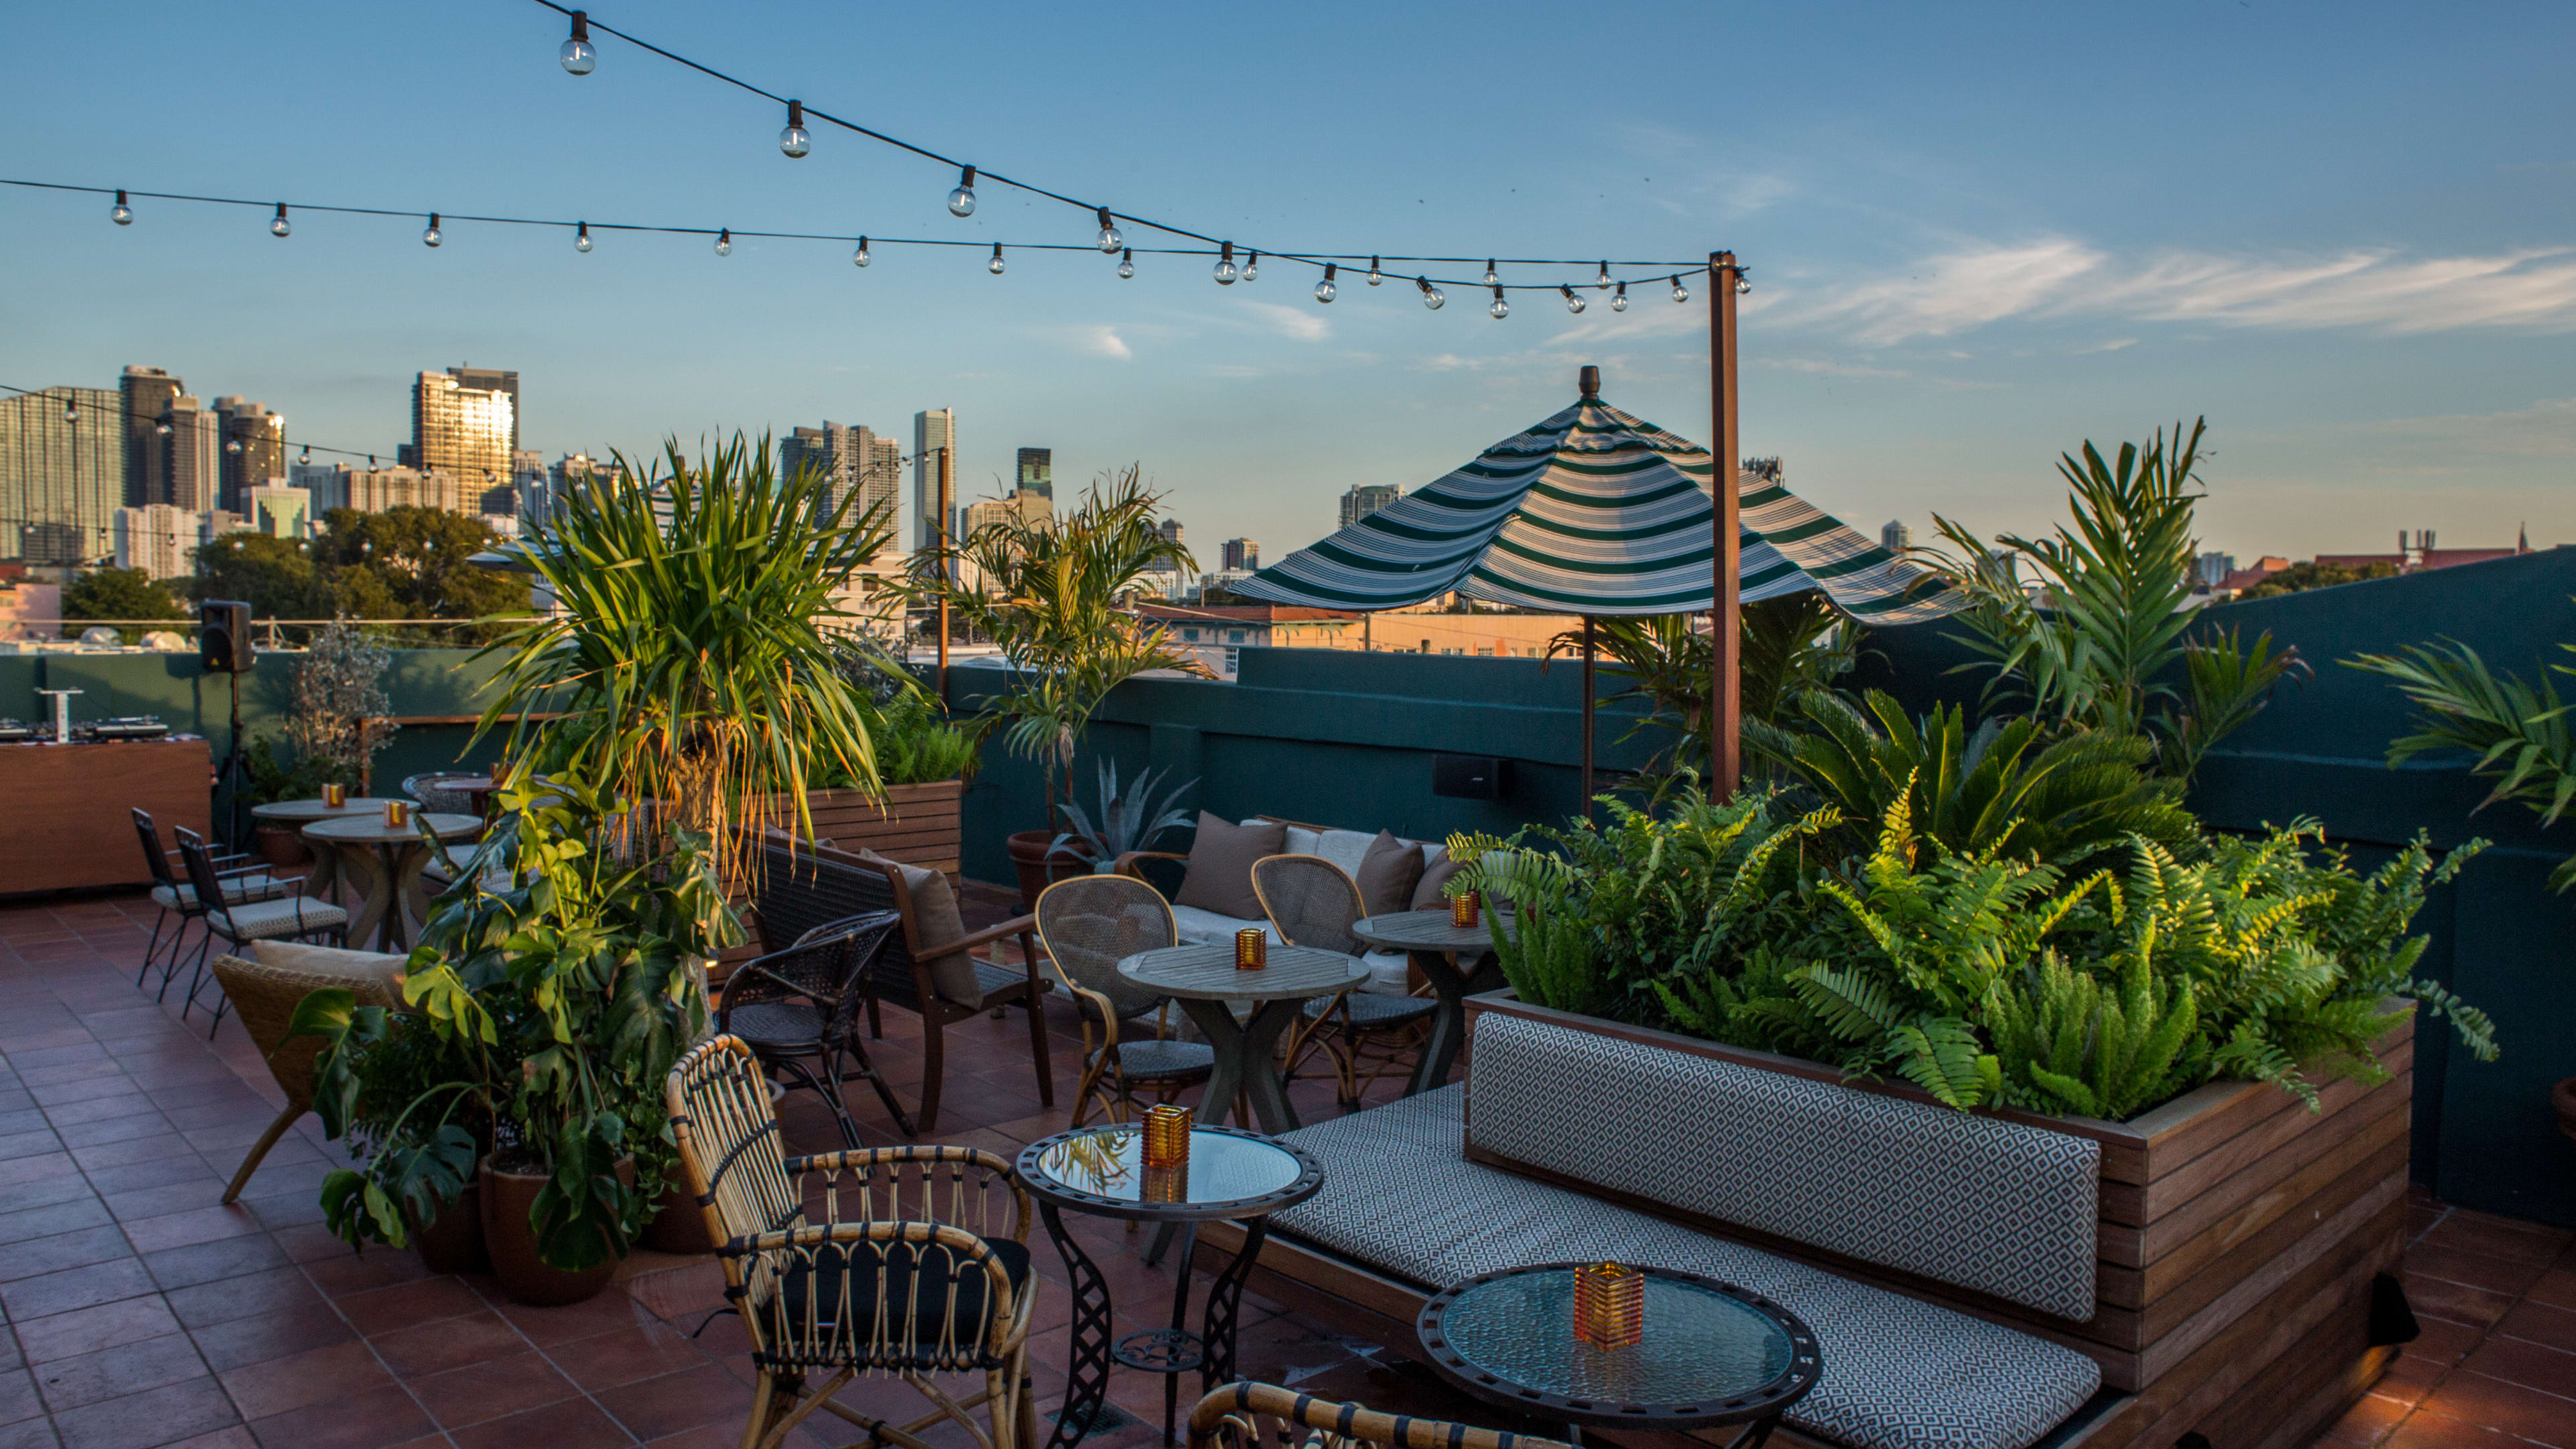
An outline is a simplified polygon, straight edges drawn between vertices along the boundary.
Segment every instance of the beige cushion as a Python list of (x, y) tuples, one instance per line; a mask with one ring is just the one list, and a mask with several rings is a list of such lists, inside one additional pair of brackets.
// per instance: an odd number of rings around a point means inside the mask
[(1174, 903), (1252, 921), (1267, 917), (1251, 885), (1251, 866), (1266, 856), (1283, 853), (1287, 829), (1283, 823), (1235, 825), (1201, 811), (1196, 836), (1189, 851), (1184, 881)]
[(279, 940), (261, 940), (248, 943), (247, 952), (259, 965), (280, 970), (305, 972), (336, 978), (378, 978), (388, 985), (398, 1001), (407, 956), (323, 946)]
[(1446, 898), (1442, 892), (1449, 880), (1463, 868), (1463, 863), (1445, 854), (1426, 866), (1412, 892), (1410, 906), (1417, 910), (1444, 907)]
[(1423, 871), (1423, 857), (1417, 846), (1382, 830), (1369, 845), (1353, 874), (1368, 916), (1395, 914), (1409, 910)]
[[(963, 939), (967, 934), (955, 895), (946, 875), (938, 870), (902, 863), (863, 848), (857, 857), (899, 876), (909, 896), (914, 940), (926, 948)], [(917, 957), (926, 968), (936, 991), (944, 1000), (973, 1009), (982, 1006), (985, 994), (969, 951), (958, 949), (934, 956), (924, 955)]]

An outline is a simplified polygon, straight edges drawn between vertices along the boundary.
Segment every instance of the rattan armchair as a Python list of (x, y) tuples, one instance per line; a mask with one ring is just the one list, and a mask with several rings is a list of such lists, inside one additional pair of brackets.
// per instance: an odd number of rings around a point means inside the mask
[(326, 1043), (320, 1037), (287, 1037), (287, 1030), (298, 1005), (310, 991), (327, 988), (349, 989), (359, 1006), (400, 1007), (404, 957), (289, 945), (261, 940), (248, 946), (249, 957), (226, 955), (214, 961), (211, 970), (286, 1097), (285, 1106), (249, 1150), (220, 1201), (229, 1205), (240, 1195), (260, 1162), (289, 1127), (311, 1108), (314, 1067)]
[[(1422, 1029), (1438, 1009), (1436, 1000), (1412, 996), (1394, 997), (1347, 990), (1337, 996), (1311, 999), (1287, 1045), (1286, 1076), (1293, 1082), (1300, 1066), (1320, 1048), (1334, 1064), (1338, 1101), (1346, 1110), (1357, 1106), (1366, 1087), (1401, 1064), (1408, 1052), (1419, 1050)], [(1287, 854), (1266, 857), (1252, 866), (1253, 888), (1274, 928), (1288, 944), (1360, 956), (1365, 949), (1349, 930), (1366, 912), (1358, 885), (1336, 865), (1317, 856)]]
[(716, 1030), (745, 1041), (763, 1064), (824, 1098), (848, 1147), (860, 1146), (857, 1129), (842, 1098), (842, 1085), (855, 1075), (870, 1083), (904, 1135), (915, 1135), (912, 1121), (869, 1055), (856, 1029), (868, 989), (866, 974), (902, 920), (896, 913), (886, 911), (854, 916), (808, 929), (792, 946), (739, 964), (724, 982), (716, 1009)]
[[(743, 1317), (757, 1376), (744, 1449), (773, 1449), (816, 1412), (828, 1412), (866, 1431), (869, 1442), (933, 1449), (921, 1434), (944, 1420), (961, 1425), (982, 1449), (1033, 1449), (1037, 1419), (1026, 1350), (1036, 1288), (1027, 1247), (1031, 1202), (1001, 1157), (965, 1147), (914, 1146), (784, 1158), (763, 1072), (749, 1046), (723, 1035), (693, 1047), (670, 1072), (665, 1089), (683, 1172), (701, 1204), (727, 1279), (726, 1297)], [(932, 1412), (902, 1425), (874, 1418), (834, 1399), (859, 1373), (896, 1374), (930, 1401)], [(958, 1397), (941, 1388), (933, 1374), (982, 1374), (982, 1390)]]
[[(1041, 892), (1034, 909), (1039, 937), (1052, 969), (1077, 1004), (1084, 1035), (1084, 1067), (1071, 1105), (1071, 1126), (1083, 1126), (1094, 1094), (1101, 1096), (1111, 1121), (1124, 1121), (1140, 1086), (1152, 1092), (1156, 1103), (1169, 1102), (1186, 1086), (1206, 1081), (1213, 1071), (1214, 1051), (1206, 1042), (1175, 1040), (1169, 1032), (1169, 997), (1142, 988), (1117, 973), (1117, 962), (1130, 954), (1177, 945), (1177, 928), (1167, 902), (1148, 883), (1130, 876), (1095, 874), (1058, 881)], [(1150, 1017), (1153, 1036), (1141, 1036)]]
[(1252, 1382), (1239, 1382), (1214, 1388), (1201, 1398), (1190, 1416), (1189, 1449), (1357, 1449), (1366, 1445), (1387, 1449), (1569, 1449), (1559, 1441), (1431, 1419), (1385, 1414), (1357, 1404), (1325, 1400), (1284, 1387)]

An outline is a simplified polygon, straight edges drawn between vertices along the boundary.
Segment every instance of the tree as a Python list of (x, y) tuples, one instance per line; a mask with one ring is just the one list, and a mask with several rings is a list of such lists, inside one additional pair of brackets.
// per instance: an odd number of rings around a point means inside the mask
[(2394, 563), (2382, 561), (2354, 567), (2308, 562), (2300, 562), (2271, 574), (2242, 592), (2238, 598), (2249, 600), (2374, 579), (2396, 577), (2398, 570)]
[(320, 605), (319, 578), (303, 543), (250, 530), (226, 534), (199, 548), (193, 591), (198, 599), (226, 599), (247, 602), (256, 618), (313, 618), (327, 613)]
[[(95, 620), (184, 620), (186, 611), (162, 584), (141, 569), (105, 568), (90, 570), (65, 588), (60, 611), (66, 621)], [(134, 627), (119, 630), (123, 642), (136, 643), (144, 631)]]
[(527, 581), (471, 564), (469, 558), (499, 542), (480, 519), (436, 509), (396, 507), (377, 514), (337, 508), (325, 516), (324, 532), (308, 543), (249, 531), (227, 534), (199, 550), (195, 596), (244, 600), (260, 618), (473, 619), (494, 615), (526, 615), (531, 607)]

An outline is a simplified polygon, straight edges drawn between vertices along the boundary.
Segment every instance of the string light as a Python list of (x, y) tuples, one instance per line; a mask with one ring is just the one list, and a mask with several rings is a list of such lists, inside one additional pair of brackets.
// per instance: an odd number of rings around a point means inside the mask
[(243, 450), (242, 443), (237, 437), (227, 442), (225, 451), (230, 454), (240, 454)]
[(1491, 316), (1498, 321), (1507, 318), (1510, 309), (1500, 286), (1496, 285), (1493, 289), (1492, 300), (1488, 309)]
[(578, 222), (574, 244), (578, 252), (587, 253), (593, 249), (593, 242), (586, 221)]
[(787, 104), (788, 123), (779, 134), (779, 147), (789, 159), (801, 159), (810, 152), (811, 138), (803, 123), (803, 110), (801, 101), (791, 99)]
[(988, 271), (996, 276), (1004, 273), (1005, 267), (1002, 244), (995, 241), (991, 258), (988, 264)]
[(1496, 285), (1499, 280), (1495, 261), (1489, 258), (1486, 262), (1483, 280), (1488, 287)]
[(1324, 275), (1314, 289), (1315, 300), (1322, 304), (1328, 304), (1335, 300), (1338, 290), (1335, 279), (1337, 269), (1334, 264), (1327, 262)]
[(714, 252), (720, 257), (727, 257), (731, 254), (733, 247), (729, 228), (720, 228), (719, 234), (714, 244)]
[(1739, 269), (1734, 285), (1735, 291), (1738, 296), (1750, 295), (1752, 287), (1748, 277)]
[(1239, 270), (1233, 258), (1233, 242), (1223, 242), (1220, 257), (1212, 271), (1213, 278), (1219, 285), (1231, 286), (1238, 280)]
[(1117, 275), (1123, 280), (1132, 279), (1135, 274), (1132, 248), (1123, 250), (1121, 262), (1117, 270)]
[(429, 216), (427, 225), (422, 235), (424, 246), (435, 249), (442, 244), (442, 234), (439, 214), (433, 211)]
[(962, 168), (960, 184), (949, 194), (947, 205), (952, 214), (960, 218), (971, 216), (976, 206), (976, 197), (973, 189), (977, 175), (976, 168), (970, 165)]
[(64, 420), (69, 424), (77, 424), (79, 420), (79, 413), (76, 401), (66, 403), (63, 414)]
[(1594, 284), (1595, 290), (1607, 290), (1612, 284), (1608, 269), (1608, 263), (1604, 260), (1599, 263), (1599, 272)]
[(1257, 266), (1261, 254), (1258, 249), (1251, 249), (1249, 253), (1241, 275), (1241, 280), (1247, 283), (1254, 281), (1257, 277)]
[(1575, 293), (1570, 285), (1561, 285), (1559, 289), (1562, 295), (1569, 313), (1580, 314), (1586, 309), (1587, 304), (1585, 299)]
[(1677, 304), (1687, 303), (1691, 295), (1677, 274), (1670, 279), (1672, 300)]
[(286, 203), (280, 202), (276, 204), (274, 217), (269, 228), (273, 236), (280, 238), (289, 237), (291, 230)]
[(171, 425), (165, 421), (156, 421), (155, 428), (158, 435), (166, 437), (172, 433)]
[(1104, 254), (1118, 255), (1123, 249), (1123, 238), (1114, 224), (1109, 210), (1104, 206), (1097, 209), (1099, 228), (1096, 244)]
[(1417, 286), (1421, 293), (1423, 302), (1427, 309), (1437, 311), (1445, 304), (1445, 295), (1428, 281), (1427, 277), (1417, 277)]
[(111, 220), (118, 225), (123, 226), (132, 224), (133, 215), (124, 190), (119, 188), (111, 214)]
[(1382, 284), (1383, 278), (1379, 257), (1372, 256), (1369, 272), (1366, 279), (1369, 286), (1376, 287)]
[(570, 34), (559, 49), (559, 60), (566, 71), (575, 76), (586, 76), (594, 70), (597, 57), (589, 36), (586, 10), (572, 10), (570, 14)]
[(861, 269), (871, 265), (872, 259), (867, 238), (863, 235), (859, 239), (852, 257), (853, 264)]
[(1611, 304), (1614, 311), (1623, 312), (1628, 309), (1627, 285), (1624, 280), (1617, 284), (1617, 288)]

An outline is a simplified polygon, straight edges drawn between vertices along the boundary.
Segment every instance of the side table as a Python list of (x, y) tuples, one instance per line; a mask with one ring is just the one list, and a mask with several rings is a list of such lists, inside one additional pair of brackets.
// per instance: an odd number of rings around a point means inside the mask
[(1483, 913), (1477, 926), (1455, 927), (1446, 908), (1395, 913), (1360, 919), (1349, 928), (1356, 939), (1381, 950), (1403, 950), (1434, 988), (1439, 1004), (1404, 1095), (1409, 1096), (1444, 1085), (1464, 1040), (1464, 997), (1506, 985), (1492, 947), (1491, 912)]

